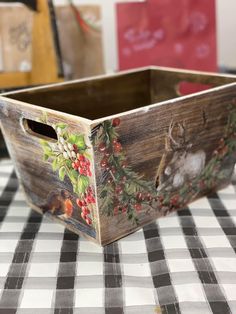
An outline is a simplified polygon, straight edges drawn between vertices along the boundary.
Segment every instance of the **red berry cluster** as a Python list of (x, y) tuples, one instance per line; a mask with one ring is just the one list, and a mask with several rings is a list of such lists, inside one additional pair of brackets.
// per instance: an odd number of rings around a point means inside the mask
[(180, 208), (181, 202), (180, 203), (181, 198), (179, 194), (175, 194), (168, 199), (164, 199), (164, 196), (162, 195), (158, 195), (155, 199), (158, 203), (158, 207), (168, 207), (168, 211), (170, 211), (171, 213), (172, 210)]
[(91, 176), (92, 174), (90, 168), (90, 161), (84, 155), (77, 153), (77, 158), (73, 161), (72, 165), (73, 169), (77, 171), (82, 175), (87, 176)]
[[(99, 152), (103, 153), (103, 157), (100, 163), (101, 167), (106, 170), (109, 171), (111, 171), (112, 174), (115, 174), (117, 170), (116, 169), (109, 160), (110, 156), (113, 154), (115, 155), (121, 152), (122, 150), (122, 146), (120, 142), (119, 142), (117, 138), (114, 138), (108, 146), (105, 145), (107, 144), (103, 142), (99, 144), (98, 148)], [(119, 118), (115, 118), (112, 123), (112, 127), (116, 127), (120, 125), (120, 120)], [(122, 164), (123, 169), (124, 168), (127, 166), (127, 162), (125, 160)]]
[(91, 187), (92, 186), (89, 186), (85, 194), (84, 194), (82, 199), (77, 198), (76, 202), (78, 206), (79, 207), (80, 207), (82, 211), (81, 214), (82, 219), (85, 220), (88, 225), (91, 225), (92, 223), (91, 214), (91, 210), (88, 208), (93, 204), (95, 204), (95, 199), (93, 191)]
[(170, 200), (170, 205), (172, 209), (178, 209), (180, 206), (180, 197), (177, 193), (176, 195), (172, 196)]
[(226, 143), (225, 144), (225, 139), (223, 138), (221, 138), (219, 142), (219, 144), (218, 148), (214, 151), (214, 155), (217, 156), (219, 156), (221, 158), (225, 156), (227, 154), (229, 149)]
[(122, 146), (120, 142), (116, 139), (113, 139), (111, 144), (110, 147), (107, 148), (105, 143), (102, 142), (98, 147), (99, 152), (103, 153), (103, 157), (100, 163), (100, 164), (102, 168), (107, 170), (107, 171), (111, 170), (114, 174), (115, 173), (115, 169), (109, 162), (109, 158), (113, 153), (116, 154), (122, 151)]
[(116, 139), (113, 139), (112, 144), (114, 153), (118, 153), (122, 150), (122, 146), (120, 142)]
[(115, 118), (114, 120), (113, 118), (112, 125), (114, 127), (116, 127), (120, 125), (120, 119), (119, 118)]
[(180, 195), (176, 194), (167, 199), (163, 199), (165, 198), (161, 195), (160, 195), (156, 198), (158, 203), (158, 207), (162, 209), (163, 213), (164, 216), (173, 212), (174, 211), (178, 210), (181, 206), (184, 206), (184, 203), (181, 203), (181, 199)]
[[(128, 207), (131, 206), (136, 212), (140, 212), (142, 209), (144, 204), (147, 204), (152, 205), (153, 200), (154, 201), (158, 201), (149, 193), (145, 193), (139, 192), (135, 195), (137, 196), (131, 200), (133, 201), (128, 204), (119, 204), (119, 200), (116, 198), (115, 197), (114, 202), (116, 205), (114, 208), (114, 215), (116, 215), (120, 213), (125, 213), (128, 211)], [(123, 185), (117, 185), (115, 189), (116, 195), (122, 194), (123, 191), (122, 186)]]
[(202, 190), (206, 188), (206, 184), (204, 180), (200, 180), (198, 183), (198, 187), (201, 191)]
[[(122, 169), (127, 168), (128, 164), (123, 155), (118, 161), (112, 162), (122, 152), (123, 148), (117, 137), (113, 138), (108, 145), (104, 142), (101, 142), (98, 147), (99, 152), (103, 154), (100, 164), (103, 169), (110, 172), (110, 175), (107, 179), (107, 183), (113, 185), (115, 195), (113, 201), (113, 214), (116, 215), (120, 213), (131, 213), (135, 211), (138, 212), (143, 209), (143, 205), (147, 204), (151, 204), (154, 199), (150, 193), (146, 193), (138, 192), (136, 196), (130, 196), (128, 200), (127, 199), (125, 188), (125, 183), (126, 185), (128, 179), (126, 173)], [(116, 127), (120, 125), (120, 118), (115, 118), (112, 122), (112, 127)], [(120, 163), (117, 167), (117, 162)], [(113, 158), (109, 158), (112, 156), (113, 154)]]

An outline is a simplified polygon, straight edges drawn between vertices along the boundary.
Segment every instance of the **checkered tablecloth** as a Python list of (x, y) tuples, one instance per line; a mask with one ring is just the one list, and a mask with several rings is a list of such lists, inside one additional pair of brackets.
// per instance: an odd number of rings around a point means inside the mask
[(26, 205), (22, 191), (18, 187), (18, 182), (11, 162), (6, 158), (0, 162), (0, 314), (47, 314), (51, 313), (62, 314), (74, 313), (85, 314), (115, 313), (144, 314), (169, 313), (200, 314), (217, 313), (221, 314), (236, 313), (236, 176), (230, 186), (214, 195), (197, 201), (183, 211), (152, 223), (141, 230), (103, 249), (68, 231), (62, 226), (50, 221), (33, 211)]

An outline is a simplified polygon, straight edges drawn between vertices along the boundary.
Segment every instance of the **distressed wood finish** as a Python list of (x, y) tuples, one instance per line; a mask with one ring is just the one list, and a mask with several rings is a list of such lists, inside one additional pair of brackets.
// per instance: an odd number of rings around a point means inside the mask
[[(232, 76), (223, 76), (205, 73), (173, 70), (154, 67), (113, 75), (37, 88), (6, 94), (0, 98), (1, 122), (11, 156), (15, 163), (18, 175), (31, 206), (62, 222), (73, 231), (87, 236), (101, 245), (105, 245), (136, 230), (145, 224), (172, 211), (180, 209), (193, 200), (228, 184), (236, 161), (236, 78)], [(186, 96), (179, 97), (178, 85), (182, 81), (207, 84), (215, 87), (205, 91)], [(44, 117), (44, 124), (54, 127), (56, 139), (50, 139), (44, 135), (36, 135), (37, 124), (31, 130), (22, 118), (38, 121), (39, 117)], [(61, 160), (58, 170), (55, 161), (57, 157)], [(79, 184), (74, 182), (75, 177)]]
[[(14, 161), (18, 177), (25, 193), (26, 198), (31, 207), (40, 212), (47, 202), (48, 196), (52, 191), (58, 192), (65, 190), (71, 192), (73, 204), (75, 204), (72, 187), (68, 179), (62, 182), (58, 179), (58, 173), (53, 172), (50, 164), (43, 162), (42, 157), (43, 152), (40, 143), (40, 137), (35, 136), (32, 131), (27, 128), (24, 124), (23, 119), (28, 119), (36, 121), (43, 115), (42, 109), (25, 104), (7, 100), (1, 103), (1, 115), (6, 118), (1, 120), (1, 127), (3, 131), (3, 135), (7, 139), (6, 143), (11, 157)], [(69, 119), (70, 129), (76, 133), (89, 135), (89, 126), (85, 120), (64, 114), (53, 112), (49, 110), (44, 110), (47, 112), (48, 124), (52, 125), (58, 123), (67, 123)], [(85, 235), (91, 240), (99, 242), (99, 230), (96, 230), (96, 225), (92, 228), (86, 225), (76, 212), (75, 215), (76, 223), (66, 221), (60, 217), (61, 215), (56, 216), (49, 212), (47, 215), (61, 222), (72, 231)], [(94, 217), (97, 218), (97, 213), (94, 211)], [(50, 143), (54, 143), (54, 140), (49, 139)], [(42, 136), (41, 139), (46, 139)], [(93, 182), (93, 178), (90, 180)]]

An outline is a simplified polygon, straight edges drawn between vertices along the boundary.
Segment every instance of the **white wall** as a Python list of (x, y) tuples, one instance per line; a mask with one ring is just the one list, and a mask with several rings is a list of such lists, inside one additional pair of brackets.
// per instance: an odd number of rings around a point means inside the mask
[(217, 20), (218, 42), (218, 61), (219, 65), (228, 67), (236, 69), (236, 0), (217, 0)]

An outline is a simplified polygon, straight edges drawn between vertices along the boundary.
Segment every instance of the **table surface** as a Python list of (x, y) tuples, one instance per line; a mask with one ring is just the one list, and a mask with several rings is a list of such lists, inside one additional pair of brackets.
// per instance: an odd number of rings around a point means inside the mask
[(152, 223), (141, 230), (110, 245), (102, 248), (68, 231), (62, 226), (45, 218), (33, 211), (26, 205), (22, 191), (18, 188), (18, 184), (12, 164), (9, 159), (2, 159), (0, 163), (0, 313), (7, 314), (46, 314), (50, 313), (64, 314), (77, 313), (81, 314), (120, 313), (140, 314), (173, 313), (200, 314), (217, 313), (221, 314), (236, 313), (236, 174), (233, 178), (231, 185), (215, 194), (192, 203), (188, 208)]

